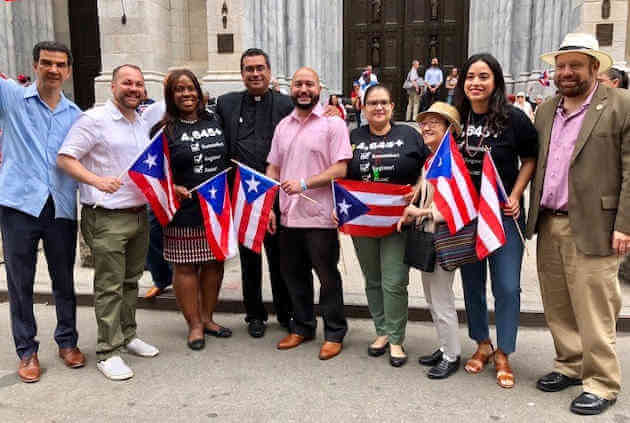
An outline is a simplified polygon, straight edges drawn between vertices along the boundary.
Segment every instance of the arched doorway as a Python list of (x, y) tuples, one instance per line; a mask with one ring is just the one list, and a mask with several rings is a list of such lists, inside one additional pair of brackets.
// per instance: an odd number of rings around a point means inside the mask
[(100, 39), (97, 0), (68, 0), (68, 7), (70, 28), (71, 48), (74, 59), (73, 70), (74, 100), (77, 105), (84, 110), (93, 106), (95, 101), (94, 78), (100, 75), (102, 69), (101, 58)]

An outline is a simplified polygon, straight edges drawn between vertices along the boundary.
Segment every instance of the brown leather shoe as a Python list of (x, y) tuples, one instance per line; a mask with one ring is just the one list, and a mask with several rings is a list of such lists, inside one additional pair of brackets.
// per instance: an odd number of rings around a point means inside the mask
[(320, 350), (319, 357), (320, 360), (326, 360), (330, 359), (334, 357), (340, 353), (342, 349), (342, 343), (332, 342), (327, 340), (322, 346)]
[(31, 383), (39, 381), (41, 375), (41, 371), (37, 355), (37, 353), (33, 353), (30, 357), (22, 359), (20, 362), (18, 370), (18, 375), (23, 382), (27, 383)]
[(145, 299), (149, 299), (154, 298), (162, 294), (163, 290), (163, 289), (153, 286), (147, 292), (144, 297)]
[(63, 360), (65, 365), (70, 368), (79, 368), (84, 366), (86, 361), (84, 354), (76, 347), (72, 348), (59, 348), (59, 357)]
[(294, 333), (290, 333), (277, 344), (277, 349), (282, 350), (290, 349), (296, 347), (305, 342), (305, 337)]

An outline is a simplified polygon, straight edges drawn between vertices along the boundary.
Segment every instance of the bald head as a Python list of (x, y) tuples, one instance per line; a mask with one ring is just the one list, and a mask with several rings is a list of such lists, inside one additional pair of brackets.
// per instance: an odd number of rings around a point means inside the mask
[(296, 107), (305, 111), (309, 111), (315, 107), (319, 100), (321, 88), (319, 77), (316, 71), (308, 67), (300, 67), (294, 74), (291, 83), (291, 96)]

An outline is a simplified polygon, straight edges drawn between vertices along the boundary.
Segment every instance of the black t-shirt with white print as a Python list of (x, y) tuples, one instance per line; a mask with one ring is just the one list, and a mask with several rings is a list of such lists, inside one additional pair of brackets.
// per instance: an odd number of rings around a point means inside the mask
[(487, 129), (487, 114), (479, 115), (471, 111), (469, 119), (464, 120), (463, 136), (460, 140), (460, 150), (471, 176), (473, 183), (479, 192), (480, 186), (484, 152), (466, 148), (466, 139), (468, 147), (489, 147), (495, 164), (507, 194), (510, 195), (517, 179), (520, 168), (519, 159), (528, 158), (537, 158), (538, 144), (537, 132), (530, 119), (519, 109), (509, 105), (508, 120), (500, 134)]
[[(191, 189), (225, 169), (228, 165), (228, 147), (225, 140), (218, 115), (213, 113), (200, 119), (194, 123), (185, 123), (177, 120), (174, 127), (172, 140), (169, 136), (169, 147), (174, 184)], [(196, 193), (193, 193), (192, 198), (180, 200), (180, 207), (170, 225), (193, 227), (203, 225), (203, 219)]]
[(420, 174), (423, 163), (430, 153), (429, 149), (425, 145), (418, 131), (407, 125), (401, 124), (392, 124), (391, 130), (385, 136), (377, 136), (370, 133), (369, 124), (355, 129), (350, 133), (350, 140), (353, 150), (353, 157), (348, 166), (347, 179), (391, 183), (398, 184), (415, 184)]

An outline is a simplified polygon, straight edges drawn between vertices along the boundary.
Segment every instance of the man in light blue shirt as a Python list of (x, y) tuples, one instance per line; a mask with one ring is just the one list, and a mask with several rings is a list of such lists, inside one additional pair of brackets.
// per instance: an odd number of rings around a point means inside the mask
[(427, 110), (434, 102), (438, 100), (438, 91), (443, 82), (443, 73), (439, 66), (438, 58), (433, 58), (431, 61), (431, 67), (428, 68), (425, 73), (424, 80), (426, 88), (427, 88), (422, 102), (422, 111)]
[(36, 44), (33, 50), (33, 67), (37, 80), (27, 88), (11, 81), (0, 79), (0, 126), (3, 130), (2, 149), (2, 165), (0, 169), (0, 218), (6, 267), (13, 336), (20, 362), (18, 374), (23, 382), (35, 382), (39, 380), (41, 372), (37, 355), (39, 343), (36, 339), (37, 329), (33, 308), (33, 290), (38, 243), (42, 240), (51, 279), (57, 314), (57, 325), (54, 336), (59, 348), (59, 355), (69, 368), (83, 367), (86, 359), (77, 347), (76, 310), (73, 275), (77, 237), (76, 207), (77, 183), (56, 165), (57, 153), (68, 131), (82, 111), (62, 94), (62, 84), (71, 76), (72, 54), (64, 44), (47, 41)]

